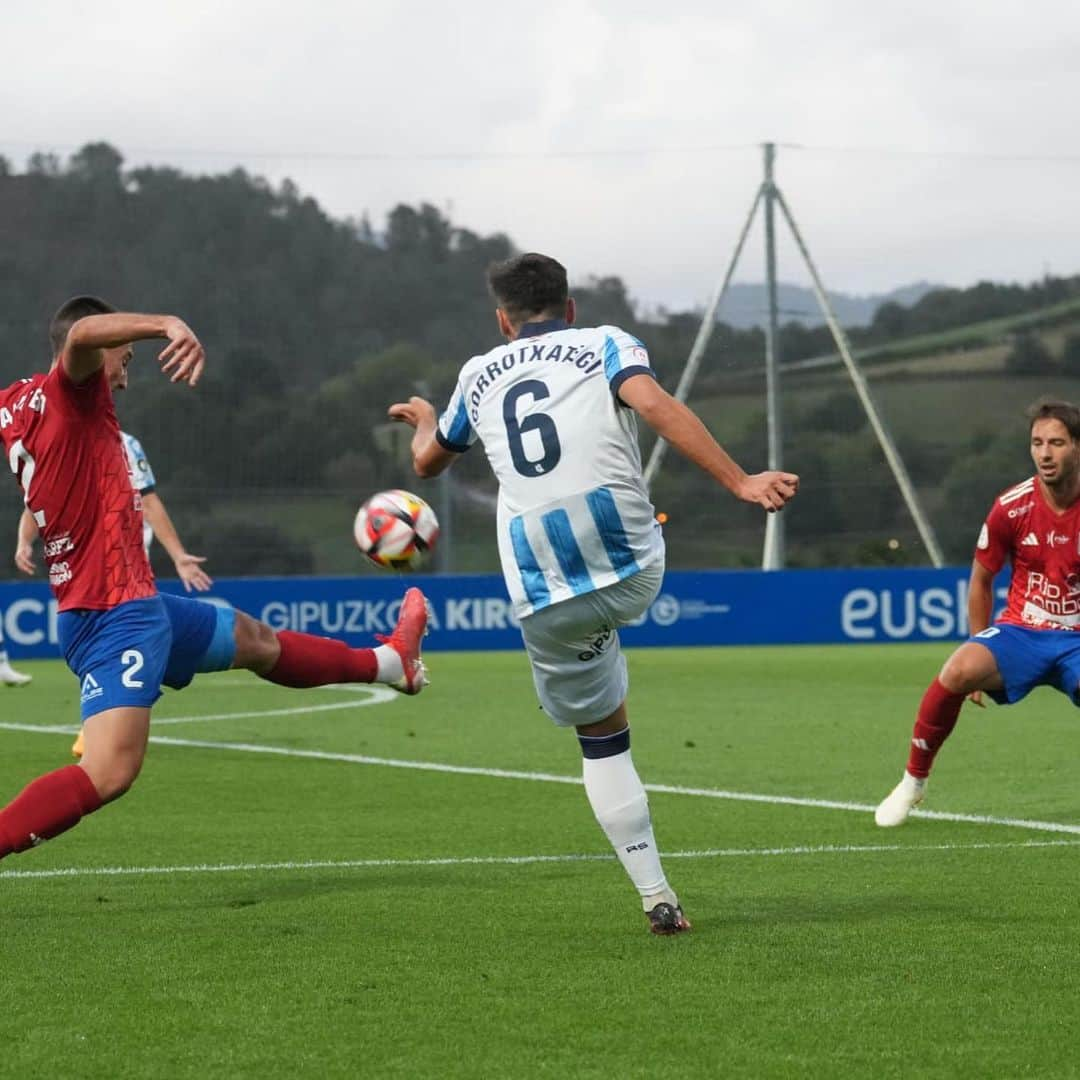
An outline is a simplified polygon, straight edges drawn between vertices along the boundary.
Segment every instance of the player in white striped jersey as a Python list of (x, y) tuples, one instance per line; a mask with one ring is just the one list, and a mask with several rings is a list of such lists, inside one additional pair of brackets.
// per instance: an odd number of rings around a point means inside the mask
[(180, 539), (162, 500), (156, 491), (156, 480), (151, 466), (139, 440), (123, 431), (121, 435), (133, 488), (141, 495), (144, 523), (144, 544), (148, 554), (154, 537), (165, 548), (186, 591), (207, 592), (214, 583), (201, 567), (206, 558), (189, 554)]
[(574, 328), (575, 304), (569, 296), (565, 268), (546, 255), (526, 254), (490, 268), (489, 279), (500, 329), (509, 344), (472, 358), (462, 369), (448, 407), (438, 419), (432, 405), (418, 396), (390, 408), (390, 416), (413, 426), (412, 457), (418, 476), (437, 476), (479, 438), (499, 481), (498, 540), (503, 572), (518, 616), (541, 705), (556, 724), (576, 727), (584, 756), (584, 781), (590, 805), (642, 899), (653, 932), (672, 935), (690, 927), (663, 872), (652, 828), (646, 795), (631, 758), (625, 698), (629, 681), (616, 630), (644, 614), (659, 590), (664, 568), (664, 544), (643, 480), (637, 438), (636, 415), (738, 497), (774, 512), (797, 492), (798, 476), (775, 471), (749, 476), (719, 446), (693, 412), (666, 393), (656, 381), (643, 343), (616, 327)]
[[(173, 562), (176, 572), (186, 591), (206, 592), (212, 587), (213, 581), (202, 568), (205, 557), (188, 554), (156, 489), (156, 478), (139, 440), (122, 431), (121, 436), (132, 486), (140, 495), (143, 513), (143, 537), (145, 549), (149, 553), (154, 537), (165, 548)], [(34, 573), (33, 545), (39, 533), (31, 513), (24, 511), (19, 524), (15, 563), (22, 572), (29, 575)], [(126, 387), (126, 369), (122, 384), (117, 382), (115, 374), (111, 381), (114, 391)]]

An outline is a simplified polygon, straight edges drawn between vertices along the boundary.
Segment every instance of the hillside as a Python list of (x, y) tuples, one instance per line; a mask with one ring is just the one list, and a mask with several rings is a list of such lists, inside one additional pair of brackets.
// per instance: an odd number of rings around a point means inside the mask
[[(966, 563), (979, 525), (993, 497), (1010, 483), (1030, 473), (1024, 408), (1043, 395), (1080, 401), (1080, 301), (1070, 301), (1002, 319), (978, 322), (934, 335), (920, 335), (856, 352), (879, 410), (891, 432), (949, 559)], [(803, 475), (801, 496), (788, 511), (789, 559), (795, 566), (847, 562), (925, 562), (925, 554), (839, 357), (831, 355), (789, 365), (781, 374), (785, 467)], [(729, 374), (720, 393), (691, 394), (691, 401), (721, 438), (737, 447), (748, 461), (764, 466), (764, 378), (762, 370)], [(739, 543), (759, 554), (761, 530), (754, 518), (737, 507), (724, 515), (727, 536), (737, 524)], [(685, 465), (671, 461), (656, 488), (658, 499), (676, 499), (679, 483), (689, 479)], [(1032, 341), (1044, 351), (1039, 365), (1028, 363)], [(672, 528), (667, 533), (674, 548), (691, 542)]]
[[(117, 403), (123, 425), (142, 439), (188, 547), (210, 557), (214, 573), (348, 572), (360, 566), (348, 543), (349, 525), (358, 501), (377, 488), (401, 485), (438, 490), (415, 480), (394, 446), (378, 439), (389, 403), (419, 391), (442, 403), (466, 357), (498, 341), (483, 275), (488, 264), (515, 251), (511, 238), (462, 230), (433, 206), (397, 206), (381, 224), (335, 220), (288, 182), (275, 187), (240, 170), (212, 176), (189, 176), (168, 167), (126, 170), (118, 152), (96, 142), (64, 161), (37, 154), (23, 174), (0, 162), (0, 382), (47, 366), (45, 331), (50, 312), (72, 293), (94, 292), (126, 307), (175, 311), (189, 319), (207, 345), (210, 368), (197, 394), (178, 392), (155, 373), (150, 348), (138, 350), (129, 391)], [(1045, 387), (1067, 392), (1077, 364), (1064, 360), (1077, 329), (1080, 277), (930, 291), (907, 306), (892, 300), (879, 305), (869, 324), (849, 330), (935, 518), (1024, 464), (1008, 417)], [(804, 476), (803, 494), (789, 514), (791, 561), (808, 565), (921, 558), (902, 508), (835, 360), (827, 329), (788, 322), (783, 329), (787, 461)], [(668, 532), (672, 565), (753, 565), (759, 556), (762, 516), (735, 504), (702, 476), (673, 460), (656, 485), (656, 501), (672, 515)], [(762, 331), (720, 323), (707, 352), (694, 395), (734, 454), (751, 470), (764, 467)], [(698, 330), (699, 312), (673, 312), (651, 320), (636, 312), (621, 278), (613, 274), (573, 284), (582, 323), (621, 325), (648, 344), (652, 364), (665, 385), (674, 386)], [(493, 529), (484, 498), (494, 487), (483, 455), (474, 452), (455, 468), (453, 569), (494, 569)], [(967, 505), (950, 553), (966, 560), (969, 534), (983, 509)], [(12, 535), (20, 504), (0, 500), (0, 535)], [(1024, 341), (1038, 348), (1019, 367), (1010, 359)]]
[[(876, 313), (883, 305), (892, 303), (907, 307), (941, 287), (927, 282), (917, 282), (881, 294), (855, 295), (842, 292), (828, 292), (829, 300), (841, 324), (850, 327), (871, 325)], [(737, 283), (730, 284), (719, 309), (718, 319), (740, 330), (766, 326), (768, 310), (766, 286), (762, 283)], [(811, 288), (780, 281), (776, 289), (780, 323), (796, 322), (809, 327), (822, 325), (825, 321)]]

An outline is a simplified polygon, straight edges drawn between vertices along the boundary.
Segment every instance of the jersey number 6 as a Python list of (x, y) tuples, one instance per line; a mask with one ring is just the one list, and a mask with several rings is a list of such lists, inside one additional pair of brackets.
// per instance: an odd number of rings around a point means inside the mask
[[(555, 468), (561, 457), (561, 448), (555, 424), (549, 415), (535, 412), (519, 422), (517, 414), (518, 400), (530, 394), (534, 402), (551, 396), (545, 383), (539, 380), (526, 380), (512, 387), (505, 396), (503, 402), (503, 412), (510, 452), (514, 467), (522, 476), (531, 477), (543, 475)], [(523, 438), (530, 431), (538, 433), (544, 456), (537, 460), (530, 460), (526, 455)]]

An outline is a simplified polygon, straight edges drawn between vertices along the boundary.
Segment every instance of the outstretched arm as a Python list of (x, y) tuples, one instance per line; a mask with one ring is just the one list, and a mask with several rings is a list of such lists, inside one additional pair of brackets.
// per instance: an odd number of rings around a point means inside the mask
[(142, 495), (143, 513), (155, 536), (171, 557), (178, 576), (183, 583), (186, 591), (206, 592), (214, 585), (212, 580), (199, 565), (207, 560), (203, 557), (189, 554), (180, 539), (162, 500), (156, 493), (150, 492)]
[[(968, 607), (969, 634), (973, 636), (988, 628), (991, 624), (993, 609), (993, 586), (994, 574), (974, 558), (969, 582)], [(968, 694), (968, 700), (980, 707), (984, 707), (981, 690), (976, 690)]]
[(104, 360), (101, 350), (123, 346), (139, 340), (167, 339), (168, 344), (158, 357), (163, 372), (171, 375), (171, 382), (186, 381), (193, 387), (199, 381), (205, 362), (203, 347), (191, 329), (181, 320), (173, 316), (126, 313), (110, 313), (86, 316), (72, 325), (61, 355), (65, 372), (74, 384), (83, 383), (102, 367)]
[(968, 601), (968, 611), (969, 633), (973, 636), (988, 628), (991, 623), (993, 608), (993, 574), (976, 559), (973, 561), (969, 584)]
[(14, 560), (18, 569), (25, 574), (32, 575), (36, 569), (33, 557), (33, 544), (39, 533), (37, 525), (29, 509), (24, 509), (18, 524), (17, 545)]
[(414, 395), (408, 402), (392, 405), (387, 412), (391, 419), (405, 423), (414, 428), (414, 434), (411, 446), (414, 470), (419, 477), (428, 478), (437, 476), (447, 469), (459, 455), (442, 447), (436, 439), (437, 415), (431, 403)]
[(620, 400), (635, 410), (654, 431), (741, 500), (759, 505), (771, 512), (781, 509), (798, 491), (799, 478), (795, 474), (777, 471), (748, 475), (724, 450), (693, 411), (670, 395), (649, 374), (632, 375), (623, 382), (618, 391)]

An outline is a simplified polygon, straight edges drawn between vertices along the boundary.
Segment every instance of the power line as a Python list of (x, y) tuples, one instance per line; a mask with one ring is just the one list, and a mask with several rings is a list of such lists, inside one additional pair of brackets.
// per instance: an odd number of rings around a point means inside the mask
[[(334, 150), (266, 150), (241, 148), (179, 147), (131, 145), (122, 148), (127, 154), (140, 157), (179, 158), (192, 157), (271, 161), (318, 161), (368, 163), (391, 162), (452, 162), (621, 158), (679, 156), (701, 156), (747, 151), (760, 152), (761, 142), (667, 146), (650, 146), (518, 151), (455, 150), (437, 151), (356, 151)], [(775, 146), (808, 155), (819, 154), (876, 157), (910, 157), (940, 160), (1046, 164), (1080, 164), (1080, 153), (1055, 154), (1014, 151), (944, 150), (897, 146), (847, 146), (786, 142), (777, 142)], [(23, 140), (0, 140), (3, 147), (38, 153), (75, 152), (87, 144), (63, 143), (44, 144)]]
[(918, 148), (891, 147), (823, 146), (795, 143), (777, 143), (782, 147), (800, 152), (860, 156), (919, 157), (928, 159), (1036, 163), (1080, 164), (1080, 154), (1043, 154), (1023, 152), (951, 150), (938, 150)]
[[(317, 160), (367, 162), (446, 161), (467, 161), (612, 158), (675, 155), (697, 155), (757, 149), (758, 143), (695, 146), (604, 148), (584, 150), (510, 151), (355, 152), (343, 151), (302, 151), (298, 150), (272, 151), (257, 150), (130, 146), (124, 148), (128, 154), (140, 156), (183, 157), (225, 157), (248, 160)], [(45, 153), (79, 151), (84, 144), (50, 144), (47, 148), (32, 142), (4, 140), (0, 145)]]

